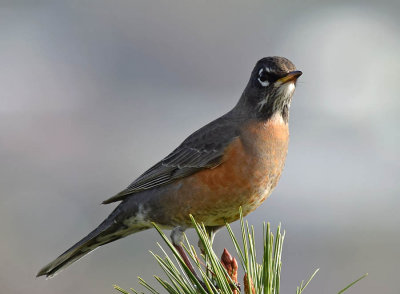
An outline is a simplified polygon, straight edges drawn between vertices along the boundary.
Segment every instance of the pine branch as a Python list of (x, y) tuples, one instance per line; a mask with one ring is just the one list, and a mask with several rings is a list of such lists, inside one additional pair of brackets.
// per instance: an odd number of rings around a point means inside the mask
[[(241, 293), (237, 278), (239, 269), (237, 260), (225, 248), (220, 260), (213, 250), (208, 234), (203, 224), (197, 223), (191, 215), (192, 222), (200, 241), (205, 249), (205, 256), (201, 256), (201, 260), (194, 247), (185, 236), (183, 246), (192, 263), (202, 279), (202, 286), (186, 265), (172, 243), (156, 224), (153, 224), (165, 243), (173, 253), (174, 261), (159, 243), (162, 256), (151, 252), (165, 274), (168, 280), (154, 276), (160, 285), (170, 294), (195, 294), (199, 293), (208, 294), (237, 294)], [(234, 234), (229, 224), (225, 224), (235, 249), (241, 268), (244, 273), (243, 290), (245, 294), (261, 293), (266, 294), (280, 294), (280, 277), (282, 265), (282, 250), (285, 232), (281, 233), (281, 224), (277, 229), (275, 235), (271, 232), (269, 223), (263, 225), (263, 255), (260, 264), (257, 260), (256, 247), (254, 228), (244, 220), (240, 209), (241, 234), (239, 240)], [(306, 282), (302, 281), (296, 290), (296, 294), (301, 294), (320, 269), (317, 269)], [(146, 288), (149, 293), (158, 294), (156, 289), (139, 277), (139, 284)], [(337, 293), (342, 293), (366, 276), (366, 274)], [(114, 284), (115, 289), (121, 293), (128, 294), (131, 293)], [(139, 293), (131, 288), (132, 293)]]

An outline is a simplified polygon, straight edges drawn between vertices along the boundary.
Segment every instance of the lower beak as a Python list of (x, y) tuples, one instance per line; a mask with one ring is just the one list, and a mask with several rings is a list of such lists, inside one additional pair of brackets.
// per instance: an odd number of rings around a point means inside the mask
[(294, 71), (290, 72), (285, 76), (279, 79), (278, 78), (278, 82), (285, 83), (294, 81), (295, 82), (302, 74), (302, 72), (300, 71)]

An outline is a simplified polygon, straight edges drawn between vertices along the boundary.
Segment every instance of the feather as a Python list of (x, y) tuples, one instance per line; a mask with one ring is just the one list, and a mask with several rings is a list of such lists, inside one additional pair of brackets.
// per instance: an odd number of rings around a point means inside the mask
[(103, 202), (105, 204), (123, 200), (128, 196), (135, 194), (141, 191), (150, 189), (171, 183), (177, 180), (191, 175), (203, 169), (216, 167), (222, 162), (225, 149), (238, 135), (238, 123), (231, 119), (227, 119), (228, 113), (195, 132), (190, 136), (177, 148), (162, 160), (156, 164), (140, 176), (124, 190)]

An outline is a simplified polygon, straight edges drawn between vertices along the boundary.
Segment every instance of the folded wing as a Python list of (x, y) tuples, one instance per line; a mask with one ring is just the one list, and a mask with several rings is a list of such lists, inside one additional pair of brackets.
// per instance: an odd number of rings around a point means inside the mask
[(139, 177), (124, 190), (103, 202), (105, 204), (123, 200), (128, 196), (139, 192), (161, 186), (175, 181), (193, 174), (203, 169), (215, 167), (222, 163), (224, 151), (229, 144), (238, 136), (237, 124), (223, 116), (200, 129), (187, 138), (182, 144), (166, 157), (148, 170)]

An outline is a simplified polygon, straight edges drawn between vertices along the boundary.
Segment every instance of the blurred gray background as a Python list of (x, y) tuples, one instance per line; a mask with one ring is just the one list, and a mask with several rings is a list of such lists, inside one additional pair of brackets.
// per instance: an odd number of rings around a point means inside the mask
[[(153, 282), (152, 274), (162, 273), (147, 250), (157, 251), (156, 242), (161, 240), (154, 230), (143, 232), (103, 247), (50, 280), (34, 278), (38, 270), (98, 225), (115, 206), (100, 205), (101, 201), (118, 192), (153, 164), (166, 155), (194, 130), (229, 110), (237, 101), (257, 60), (265, 56), (278, 55), (291, 59), (304, 73), (298, 84), (291, 109), (291, 140), (286, 167), (278, 187), (267, 201), (246, 219), (260, 232), (263, 220), (270, 221), (274, 229), (281, 222), (287, 233), (283, 251), (282, 293), (295, 293), (296, 286), (317, 268), (321, 269), (305, 293), (334, 293), (366, 272), (370, 275), (347, 293), (400, 293), (399, 274), (400, 222), (399, 204), (400, 146), (399, 128), (400, 34), (400, 1), (282, 1), (193, 2), (185, 1), (0, 1), (0, 228), (0, 293), (116, 293), (111, 286), (137, 287), (137, 275)], [(218, 252), (230, 244), (224, 229), (216, 238), (215, 247)], [(191, 232), (188, 237), (197, 242)]]

